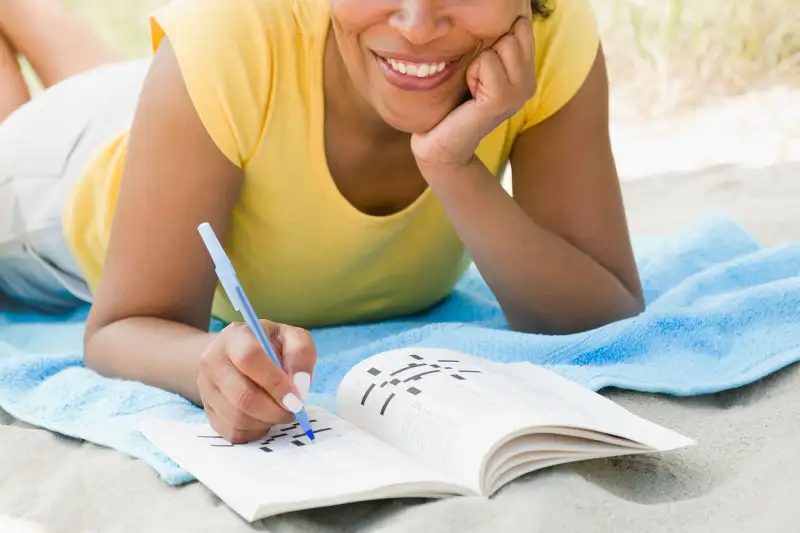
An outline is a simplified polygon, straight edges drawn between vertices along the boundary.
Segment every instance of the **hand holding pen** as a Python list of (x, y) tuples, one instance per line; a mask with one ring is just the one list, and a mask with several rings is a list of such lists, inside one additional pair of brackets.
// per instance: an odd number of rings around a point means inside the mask
[(216, 267), (216, 272), (235, 308), (244, 314), (245, 322), (232, 324), (219, 333), (202, 356), (198, 381), (201, 398), (211, 426), (217, 433), (231, 443), (238, 444), (253, 441), (263, 436), (271, 426), (296, 421), (313, 442), (314, 436), (302, 401), (308, 393), (316, 357), (315, 345), (308, 332), (302, 329), (258, 319), (240, 285), (231, 264), (208, 225), (204, 224), (199, 229)]

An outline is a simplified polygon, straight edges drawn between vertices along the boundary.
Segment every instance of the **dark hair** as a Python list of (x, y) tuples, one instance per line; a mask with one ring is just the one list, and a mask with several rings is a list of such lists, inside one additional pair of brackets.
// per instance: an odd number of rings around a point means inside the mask
[(534, 16), (540, 16), (546, 18), (550, 13), (550, 9), (547, 4), (547, 0), (531, 0), (532, 12)]

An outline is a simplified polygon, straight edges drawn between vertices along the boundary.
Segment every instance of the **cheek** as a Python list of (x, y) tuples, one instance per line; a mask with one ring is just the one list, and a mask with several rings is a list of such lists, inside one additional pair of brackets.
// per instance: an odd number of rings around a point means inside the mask
[(488, 9), (484, 7), (469, 10), (465, 9), (457, 20), (453, 21), (454, 26), (467, 33), (489, 46), (507, 34), (517, 19), (524, 13), (512, 5), (506, 5), (502, 8)]
[(356, 37), (369, 28), (387, 19), (386, 6), (384, 2), (378, 2), (358, 0), (330, 0), (331, 14), (333, 22), (336, 27), (342, 35), (352, 38)]

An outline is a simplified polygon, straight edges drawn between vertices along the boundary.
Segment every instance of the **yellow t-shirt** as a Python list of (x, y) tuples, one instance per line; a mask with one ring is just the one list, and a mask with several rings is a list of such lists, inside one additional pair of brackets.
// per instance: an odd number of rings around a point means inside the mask
[[(222, 153), (244, 170), (245, 182), (234, 211), (226, 249), (259, 316), (304, 327), (314, 327), (358, 321), (371, 321), (422, 310), (447, 297), (471, 261), (436, 197), (429, 190), (405, 210), (389, 216), (370, 216), (355, 209), (339, 192), (328, 170), (323, 139), (323, 52), (329, 25), (329, 0), (176, 0), (155, 12), (151, 19), (154, 50), (166, 34), (174, 47), (189, 94), (205, 128)], [(596, 55), (599, 38), (588, 0), (551, 0), (551, 16), (534, 21), (538, 91), (524, 108), (482, 141), (477, 154), (491, 172), (500, 177), (517, 135), (556, 112), (572, 97), (584, 81)], [(64, 214), (65, 238), (91, 289), (95, 289), (100, 279), (129, 135), (125, 132), (100, 151), (76, 186)], [(217, 289), (212, 314), (226, 321), (240, 320), (221, 289)]]

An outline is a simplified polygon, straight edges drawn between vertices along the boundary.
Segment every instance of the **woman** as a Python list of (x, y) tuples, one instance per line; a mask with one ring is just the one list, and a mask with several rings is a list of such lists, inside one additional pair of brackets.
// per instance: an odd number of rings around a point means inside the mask
[[(584, 330), (638, 314), (643, 305), (608, 135), (608, 91), (604, 61), (588, 0), (560, 0), (546, 6), (527, 0), (187, 0), (171, 2), (152, 16), (154, 58), (145, 62), (121, 63), (52, 0), (4, 0), (0, 5), (0, 24), (7, 58), (14, 48), (27, 57), (49, 89), (28, 104), (19, 73), (4, 62), (2, 110), (20, 106), (0, 126), (4, 246), (0, 261), (0, 288), (11, 298), (57, 311), (87, 300), (93, 303), (85, 335), (85, 363), (106, 376), (140, 381), (178, 393), (204, 407), (214, 428), (233, 443), (260, 438), (273, 423), (289, 421), (309, 389), (316, 356), (307, 328), (381, 319), (421, 311), (445, 298), (473, 259), (515, 330), (558, 334)], [(207, 220), (224, 240), (242, 282), (281, 355), (286, 374), (269, 363), (222, 293), (196, 227)], [(513, 171), (513, 198), (502, 188), (499, 177), (508, 160)], [(219, 334), (207, 333), (210, 315), (234, 323)]]

